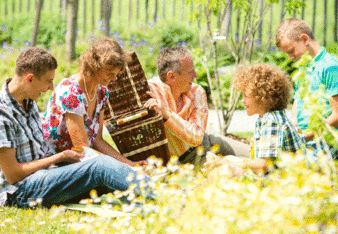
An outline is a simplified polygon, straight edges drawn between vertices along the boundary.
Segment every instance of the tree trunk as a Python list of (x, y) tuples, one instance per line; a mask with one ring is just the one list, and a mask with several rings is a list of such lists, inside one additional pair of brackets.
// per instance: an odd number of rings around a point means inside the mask
[(284, 9), (283, 9), (285, 4), (285, 0), (282, 0), (281, 5), (281, 11), (280, 18), (280, 22), (283, 22), (285, 13)]
[(238, 8), (237, 13), (237, 22), (236, 22), (237, 24), (236, 27), (237, 25), (236, 30), (237, 35), (239, 38), (239, 34), (240, 22), (240, 8)]
[(327, 28), (327, 0), (324, 0), (324, 15), (323, 20), (324, 20), (323, 24), (324, 23), (323, 27), (324, 25), (324, 33), (323, 37), (324, 35), (323, 45), (326, 46)]
[[(302, 20), (304, 20), (305, 12), (305, 7), (302, 7), (301, 16)], [(303, 0), (303, 4), (305, 1), (306, 0)]]
[(86, 31), (87, 22), (86, 17), (87, 19), (87, 13), (86, 15), (87, 11), (87, 1), (85, 0), (83, 0), (83, 37), (85, 37)]
[(38, 31), (40, 18), (41, 12), (43, 5), (43, 0), (39, 0), (38, 3), (37, 7), (35, 20), (33, 32), (32, 37), (32, 41), (31, 45), (34, 47), (36, 44)]
[(12, 16), (14, 16), (15, 12), (15, 2), (16, 1), (12, 0)]
[(232, 4), (233, 0), (228, 0), (227, 3), (226, 7), (226, 11), (224, 23), (224, 29), (225, 35), (228, 39), (231, 24), (232, 12)]
[[(63, 19), (66, 19), (67, 15), (67, 9), (66, 11), (67, 4), (67, 0), (62, 0), (62, 11)], [(68, 0), (71, 1), (73, 0)]]
[(155, 0), (154, 11), (154, 23), (158, 21), (158, 17), (157, 12), (158, 14), (158, 0)]
[(184, 21), (184, 12), (185, 8), (184, 10), (185, 6), (185, 2), (182, 0), (181, 13), (181, 19), (183, 23)]
[(120, 25), (121, 23), (121, 13), (122, 1), (124, 0), (119, 0), (118, 5), (118, 21)]
[(338, 31), (337, 33), (338, 29), (338, 0), (335, 0), (335, 16), (334, 31), (334, 41), (337, 42), (338, 42)]
[[(191, 1), (190, 6), (190, 13), (193, 13), (194, 11), (194, 1)], [(189, 25), (193, 24), (192, 23), (192, 19), (189, 19)]]
[(110, 26), (111, 10), (111, 0), (104, 0), (104, 6), (103, 4), (104, 10), (104, 18), (105, 32), (105, 36), (108, 37), (110, 36)]
[(139, 22), (139, 14), (140, 0), (137, 0), (136, 3), (136, 21)]
[(173, 18), (175, 18), (176, 12), (176, 0), (173, 0), (173, 10), (172, 14)]
[(149, 0), (145, 0), (145, 19), (146, 25), (148, 22), (148, 6)]
[(92, 0), (91, 4), (92, 6), (92, 17), (91, 22), (92, 20), (91, 24), (92, 22), (92, 31), (94, 31), (95, 25), (95, 0)]
[(8, 5), (7, 0), (4, 0), (5, 16), (9, 15), (8, 14)]
[(269, 31), (269, 36), (272, 37), (272, 33), (273, 23), (273, 19), (272, 21), (273, 17), (273, 6), (271, 3), (270, 10), (270, 20), (271, 18), (270, 22)]
[(167, 18), (166, 17), (165, 10), (166, 9), (165, 5), (166, 7), (166, 0), (163, 0), (162, 3), (163, 19)]
[(313, 20), (312, 29), (314, 35), (315, 33), (315, 26), (316, 22), (315, 24), (316, 14), (316, 0), (314, 0), (313, 3)]
[(78, 0), (68, 0), (67, 3), (67, 9), (68, 13), (67, 22), (67, 26), (66, 45), (66, 57), (69, 62), (75, 59), (76, 57), (75, 49), (76, 37), (77, 22), (78, 4)]
[[(262, 44), (262, 30), (263, 32), (262, 24), (263, 20), (262, 20), (259, 25), (258, 34), (259, 32), (259, 40)], [(260, 18), (263, 14), (263, 10), (264, 6), (263, 0), (260, 0)], [(273, 20), (271, 19), (270, 19), (271, 21)]]
[(19, 11), (21, 14), (22, 10), (22, 0), (19, 0)]
[(129, 0), (129, 6), (128, 21), (129, 26), (131, 24), (132, 10), (132, 0)]
[(105, 0), (100, 0), (100, 4), (101, 2), (100, 7), (100, 19), (103, 20), (104, 18), (104, 16), (106, 11), (105, 6)]

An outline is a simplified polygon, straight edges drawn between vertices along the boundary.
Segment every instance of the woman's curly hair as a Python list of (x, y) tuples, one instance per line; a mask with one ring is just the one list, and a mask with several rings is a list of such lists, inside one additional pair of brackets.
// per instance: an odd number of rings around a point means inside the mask
[(111, 39), (107, 38), (103, 38), (98, 40), (91, 44), (86, 53), (81, 56), (79, 60), (81, 74), (87, 77), (93, 77), (101, 69), (108, 65), (109, 66), (117, 67), (122, 69), (125, 65), (125, 54), (123, 50), (119, 44), (115, 41)]
[(268, 64), (258, 64), (254, 65), (240, 67), (236, 72), (233, 81), (235, 88), (243, 93), (245, 92), (249, 95), (253, 97), (264, 106), (266, 107), (268, 111), (282, 110), (286, 109), (291, 94), (292, 84), (289, 77), (286, 72), (285, 72), (276, 66)]

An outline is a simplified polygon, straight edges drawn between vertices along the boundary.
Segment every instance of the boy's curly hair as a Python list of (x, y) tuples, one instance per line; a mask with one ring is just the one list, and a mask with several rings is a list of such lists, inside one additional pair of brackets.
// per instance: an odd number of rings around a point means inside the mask
[(111, 39), (107, 38), (103, 38), (98, 40), (91, 44), (86, 53), (81, 56), (79, 60), (81, 74), (86, 77), (90, 77), (94, 76), (98, 71), (108, 65), (109, 66), (118, 67), (122, 69), (125, 65), (125, 54), (123, 50), (119, 44), (115, 41)]
[(285, 72), (276, 66), (268, 64), (257, 64), (253, 65), (241, 67), (237, 70), (234, 76), (233, 82), (236, 89), (244, 93), (245, 92), (249, 95), (253, 97), (264, 106), (266, 107), (268, 111), (283, 110), (287, 108), (288, 101), (290, 97), (290, 92), (292, 88), (292, 84), (289, 77), (286, 72)]

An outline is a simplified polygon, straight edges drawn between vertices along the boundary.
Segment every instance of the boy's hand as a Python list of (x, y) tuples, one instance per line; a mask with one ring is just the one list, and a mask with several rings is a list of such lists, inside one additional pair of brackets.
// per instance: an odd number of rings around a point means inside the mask
[(84, 155), (79, 153), (75, 151), (70, 150), (66, 150), (61, 153), (61, 161), (63, 162), (65, 162), (74, 163), (82, 161), (80, 160)]

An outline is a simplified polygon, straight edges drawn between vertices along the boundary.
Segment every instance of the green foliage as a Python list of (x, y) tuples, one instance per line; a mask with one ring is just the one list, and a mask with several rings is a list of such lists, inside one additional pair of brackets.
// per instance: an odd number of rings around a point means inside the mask
[[(46, 48), (50, 48), (53, 44), (58, 45), (65, 43), (66, 24), (58, 14), (50, 14), (42, 13), (41, 17), (37, 39), (37, 45), (42, 44)], [(13, 45), (13, 41), (18, 46), (28, 45), (26, 43), (31, 41), (33, 29), (33, 18), (30, 16), (23, 16), (13, 21), (10, 17), (3, 22), (4, 27), (6, 27), (6, 31), (0, 30), (0, 44), (6, 41), (8, 43)]]
[(166, 26), (168, 27), (162, 28), (164, 29), (160, 31), (160, 40), (161, 46), (167, 47), (171, 47), (176, 46), (179, 44), (186, 43), (191, 43), (196, 45), (198, 43), (196, 39), (197, 39), (195, 33), (186, 27), (182, 26), (178, 24), (170, 24)]

